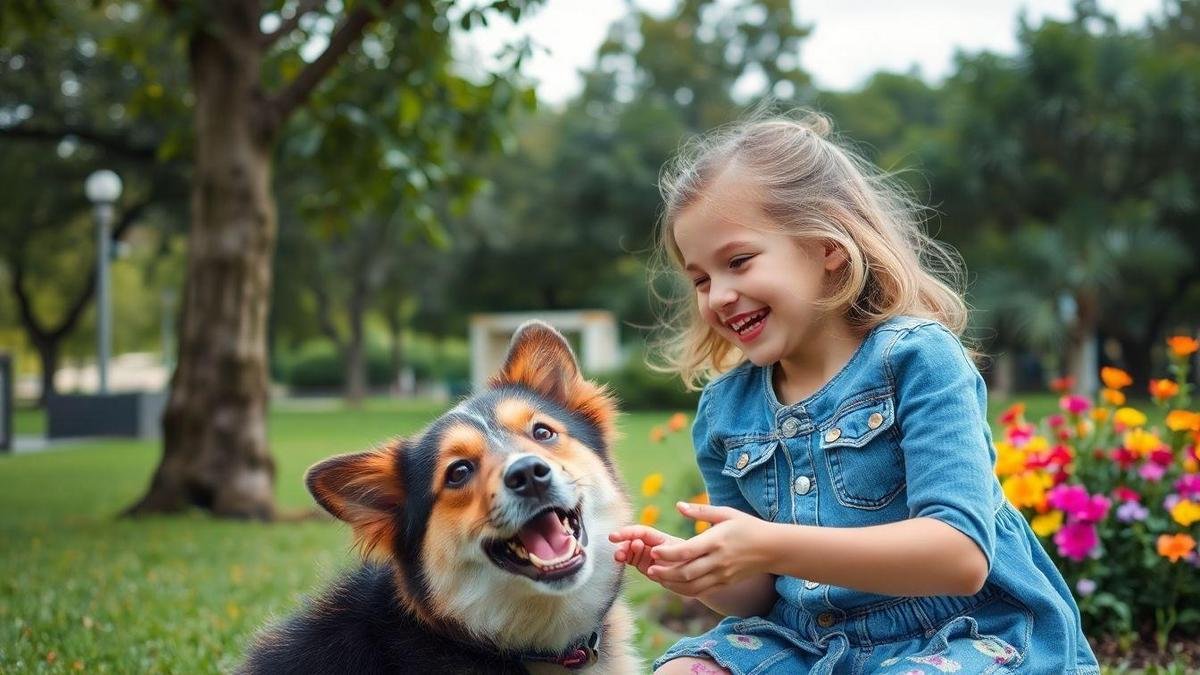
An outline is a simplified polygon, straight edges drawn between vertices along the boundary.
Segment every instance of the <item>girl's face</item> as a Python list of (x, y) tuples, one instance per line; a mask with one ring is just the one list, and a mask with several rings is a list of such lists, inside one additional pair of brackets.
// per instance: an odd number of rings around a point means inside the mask
[(844, 260), (837, 249), (817, 243), (801, 243), (785, 234), (763, 212), (750, 185), (736, 167), (723, 172), (700, 198), (680, 214), (673, 227), (674, 240), (682, 255), (686, 271), (694, 285), (700, 316), (722, 336), (742, 350), (753, 363), (763, 366), (800, 354), (822, 316), (813, 305), (825, 290), (826, 272), (837, 269)]

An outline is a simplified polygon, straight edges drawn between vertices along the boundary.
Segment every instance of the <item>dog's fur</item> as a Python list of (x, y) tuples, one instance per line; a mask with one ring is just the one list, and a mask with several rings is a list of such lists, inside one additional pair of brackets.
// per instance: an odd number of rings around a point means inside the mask
[[(600, 631), (598, 658), (586, 671), (602, 673), (633, 673), (641, 668), (631, 643), (632, 617), (619, 597), (622, 574), (606, 534), (630, 520), (629, 500), (620, 485), (610, 454), (615, 437), (616, 404), (603, 388), (583, 379), (567, 341), (549, 326), (533, 321), (516, 332), (502, 370), (485, 389), (446, 413), (413, 439), (401, 439), (373, 451), (329, 458), (309, 470), (306, 483), (318, 504), (350, 525), (366, 560), (294, 616), (258, 635), (241, 670), (250, 673), (361, 673), (386, 672), (455, 673), (563, 673), (565, 667), (536, 657), (567, 653), (595, 631)], [(545, 567), (522, 561), (523, 544), (502, 555), (507, 541), (525, 542), (530, 531), (546, 532), (558, 566)], [(559, 520), (546, 519), (551, 507)]]

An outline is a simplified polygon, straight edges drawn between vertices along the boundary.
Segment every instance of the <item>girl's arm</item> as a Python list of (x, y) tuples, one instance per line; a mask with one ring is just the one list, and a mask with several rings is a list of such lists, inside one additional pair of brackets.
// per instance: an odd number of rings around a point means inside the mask
[(766, 616), (779, 598), (775, 589), (776, 575), (764, 573), (748, 577), (740, 581), (718, 587), (696, 597), (714, 611), (724, 616), (748, 617), (753, 616)]
[(650, 551), (656, 563), (646, 570), (649, 577), (681, 594), (705, 598), (726, 599), (724, 588), (762, 574), (787, 575), (827, 584), (893, 596), (939, 595), (972, 595), (980, 590), (988, 574), (988, 560), (971, 538), (937, 519), (921, 517), (878, 526), (847, 528), (821, 527), (767, 522), (726, 507), (680, 503), (678, 508), (688, 517), (715, 523), (711, 528), (689, 540), (664, 544)]

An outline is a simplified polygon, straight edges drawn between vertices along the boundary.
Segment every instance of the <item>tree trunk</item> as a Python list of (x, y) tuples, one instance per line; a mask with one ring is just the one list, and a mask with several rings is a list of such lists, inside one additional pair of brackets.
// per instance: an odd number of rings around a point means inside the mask
[(216, 30), (194, 34), (189, 46), (195, 100), (195, 164), (192, 188), (187, 270), (180, 325), (178, 359), (163, 420), (164, 454), (146, 495), (127, 513), (173, 512), (197, 505), (220, 516), (271, 519), (274, 514), (273, 490), (275, 466), (268, 449), (266, 431), (268, 388), (266, 328), (271, 279), (271, 260), (276, 234), (276, 212), (271, 189), (272, 125), (266, 121), (259, 79), (262, 48), (258, 32), (258, 3), (212, 3)]
[(60, 339), (46, 338), (35, 343), (35, 347), (38, 353), (42, 369), (41, 378), (42, 383), (39, 401), (39, 405), (44, 408), (49, 398), (56, 393), (55, 380), (55, 374), (58, 368), (60, 345)]

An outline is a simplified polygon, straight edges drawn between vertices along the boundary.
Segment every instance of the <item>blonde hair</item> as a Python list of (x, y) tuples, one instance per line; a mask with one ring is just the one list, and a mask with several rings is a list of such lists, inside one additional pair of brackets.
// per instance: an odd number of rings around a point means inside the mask
[[(960, 337), (967, 324), (967, 308), (962, 296), (962, 265), (957, 253), (926, 235), (922, 228), (924, 210), (896, 180), (829, 138), (831, 125), (827, 117), (809, 111), (796, 116), (764, 117), (761, 113), (689, 142), (661, 171), (659, 185), (664, 205), (659, 221), (653, 279), (665, 272), (684, 282), (682, 257), (673, 237), (673, 226), (682, 212), (697, 201), (723, 171), (735, 165), (744, 170), (760, 199), (762, 210), (781, 230), (799, 240), (830, 242), (843, 251), (848, 262), (839, 269), (834, 292), (819, 302), (822, 310), (841, 310), (852, 328), (864, 332), (897, 314), (934, 318)], [(652, 281), (651, 292), (666, 309), (649, 366), (657, 371), (678, 374), (689, 391), (699, 389), (704, 381), (745, 361), (745, 355), (700, 318), (691, 283), (675, 284), (682, 292), (664, 296)]]

